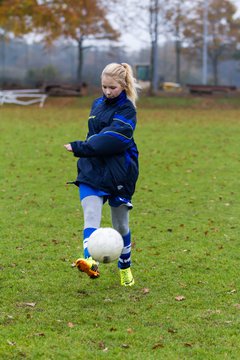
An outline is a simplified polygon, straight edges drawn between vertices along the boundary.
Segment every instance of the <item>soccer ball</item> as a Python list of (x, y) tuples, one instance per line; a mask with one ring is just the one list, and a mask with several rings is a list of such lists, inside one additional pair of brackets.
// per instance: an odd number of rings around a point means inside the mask
[(103, 263), (108, 263), (118, 259), (122, 251), (124, 245), (122, 236), (114, 228), (99, 228), (92, 233), (89, 238), (88, 243), (88, 250), (91, 256), (96, 260)]

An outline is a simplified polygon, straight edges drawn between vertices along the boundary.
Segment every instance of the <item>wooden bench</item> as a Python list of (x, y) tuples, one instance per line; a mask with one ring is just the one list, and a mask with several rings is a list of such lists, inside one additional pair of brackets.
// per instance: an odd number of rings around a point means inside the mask
[(223, 93), (230, 93), (237, 90), (237, 87), (235, 86), (214, 85), (202, 85), (186, 84), (186, 86), (191, 94), (200, 94), (198, 95), (204, 94)]

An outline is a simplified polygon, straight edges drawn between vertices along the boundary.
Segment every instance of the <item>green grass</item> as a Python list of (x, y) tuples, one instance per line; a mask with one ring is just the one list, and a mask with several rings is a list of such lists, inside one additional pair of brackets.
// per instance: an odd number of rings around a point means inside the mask
[[(130, 215), (133, 238), (133, 269), (136, 285), (130, 289), (121, 287), (116, 263), (101, 266), (101, 277), (93, 281), (71, 267), (71, 262), (83, 252), (81, 242), (83, 222), (77, 191), (74, 186), (65, 187), (66, 181), (76, 179), (76, 159), (64, 150), (63, 143), (85, 137), (90, 99), (49, 99), (42, 109), (36, 107), (3, 106), (0, 110), (1, 155), (1, 237), (0, 284), (1, 288), (0, 331), (0, 359), (118, 359), (211, 360), (240, 358), (239, 333), (240, 329), (239, 270), (239, 161), (240, 105), (236, 102), (202, 98), (178, 100), (173, 98), (143, 99), (139, 102), (138, 125), (135, 136), (140, 152), (140, 176), (133, 202), (134, 208)], [(110, 226), (109, 208), (105, 205), (102, 226)], [(185, 300), (177, 301), (176, 296), (183, 296)]]

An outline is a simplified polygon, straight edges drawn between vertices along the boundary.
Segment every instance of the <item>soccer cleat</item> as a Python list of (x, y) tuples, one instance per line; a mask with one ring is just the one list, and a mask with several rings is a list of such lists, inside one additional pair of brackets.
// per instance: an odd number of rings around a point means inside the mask
[(131, 286), (135, 284), (134, 280), (130, 267), (125, 269), (120, 269), (120, 273), (121, 285), (126, 286)]
[(94, 279), (100, 276), (99, 270), (98, 267), (98, 262), (97, 262), (91, 257), (90, 257), (86, 259), (82, 258), (77, 259), (73, 264), (73, 267), (77, 267), (79, 271), (84, 272), (91, 278)]

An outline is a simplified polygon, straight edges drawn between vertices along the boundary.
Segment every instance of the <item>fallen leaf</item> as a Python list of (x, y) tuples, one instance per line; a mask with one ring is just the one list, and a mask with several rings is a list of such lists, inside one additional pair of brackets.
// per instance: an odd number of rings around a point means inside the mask
[(150, 292), (149, 288), (143, 288), (142, 291), (144, 295), (149, 293)]
[(35, 307), (36, 305), (36, 303), (30, 302), (23, 302), (25, 303), (20, 303), (16, 305), (19, 307), (26, 307), (24, 306), (29, 307)]
[(114, 327), (111, 327), (110, 330), (112, 332), (118, 330)]
[(103, 341), (101, 341), (98, 343), (99, 349), (100, 349), (104, 352), (107, 352), (108, 351), (108, 347), (106, 347)]
[(106, 298), (102, 301), (107, 302), (112, 302), (112, 299), (108, 298)]
[(127, 344), (122, 344), (121, 347), (124, 348), (129, 348), (129, 345)]
[(180, 287), (182, 288), (186, 288), (188, 286), (184, 283), (179, 283)]
[(234, 304), (234, 308), (235, 307), (238, 309), (240, 309), (240, 304)]
[(127, 331), (129, 334), (133, 333), (134, 332), (132, 328), (128, 328)]
[(14, 342), (7, 340), (8, 345), (13, 346), (17, 345), (16, 344), (16, 342)]
[(54, 243), (56, 245), (60, 243), (60, 241), (56, 239), (52, 239), (52, 243)]
[(162, 348), (165, 346), (161, 343), (157, 343), (153, 345), (152, 348), (153, 349)]
[(103, 349), (101, 350), (105, 349), (105, 345), (103, 341), (100, 341), (98, 344), (99, 349)]
[(34, 307), (36, 306), (36, 303), (30, 302), (28, 303), (24, 303), (25, 306)]
[(180, 295), (178, 296), (176, 296), (175, 299), (177, 301), (181, 301), (185, 300), (185, 297)]
[(168, 330), (169, 333), (173, 333), (173, 334), (177, 332), (177, 330), (170, 328)]
[(237, 290), (235, 289), (233, 289), (227, 292), (229, 294), (233, 294), (237, 292)]
[(183, 346), (188, 347), (192, 347), (192, 344), (187, 342), (183, 344), (185, 345)]
[(73, 328), (74, 326), (75, 325), (71, 322), (68, 322), (68, 326), (69, 328)]

